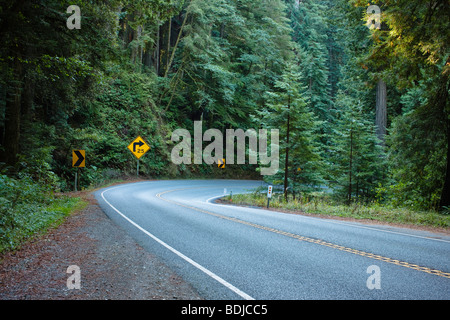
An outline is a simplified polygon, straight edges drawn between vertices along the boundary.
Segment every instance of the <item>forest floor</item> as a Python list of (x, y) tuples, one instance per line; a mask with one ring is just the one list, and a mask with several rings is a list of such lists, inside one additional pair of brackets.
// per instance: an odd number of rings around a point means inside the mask
[[(91, 190), (72, 194), (81, 198), (88, 203), (85, 208), (72, 214), (59, 226), (26, 242), (17, 250), (4, 253), (0, 256), (0, 300), (103, 300), (107, 299), (120, 300), (191, 300), (202, 299), (193, 288), (154, 256), (147, 252), (110, 219), (105, 214), (99, 206)], [(67, 273), (67, 268), (72, 265), (78, 265), (80, 270), (81, 289), (68, 289), (67, 282), (72, 273)]]

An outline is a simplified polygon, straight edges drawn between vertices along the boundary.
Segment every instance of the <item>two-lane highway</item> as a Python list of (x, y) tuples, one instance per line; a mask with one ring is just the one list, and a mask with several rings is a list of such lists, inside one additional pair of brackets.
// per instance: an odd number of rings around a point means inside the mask
[(248, 191), (261, 185), (261, 181), (209, 180), (169, 180), (143, 182), (112, 187), (97, 191), (96, 197), (105, 212), (117, 223), (129, 232), (145, 249), (158, 256), (185, 279), (207, 299), (444, 299), (450, 299), (450, 237), (423, 231), (316, 218), (277, 212), (261, 209), (214, 204), (211, 199), (223, 195), (224, 189), (235, 194)]

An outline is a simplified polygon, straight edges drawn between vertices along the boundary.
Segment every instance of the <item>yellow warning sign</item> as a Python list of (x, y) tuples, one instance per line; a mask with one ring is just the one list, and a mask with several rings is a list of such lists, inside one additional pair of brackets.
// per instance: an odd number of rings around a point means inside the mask
[(150, 146), (147, 144), (143, 138), (139, 136), (128, 146), (128, 149), (134, 154), (137, 159), (140, 159), (144, 154), (150, 150)]
[(72, 152), (73, 157), (72, 166), (75, 167), (85, 167), (85, 150), (73, 150), (73, 154)]

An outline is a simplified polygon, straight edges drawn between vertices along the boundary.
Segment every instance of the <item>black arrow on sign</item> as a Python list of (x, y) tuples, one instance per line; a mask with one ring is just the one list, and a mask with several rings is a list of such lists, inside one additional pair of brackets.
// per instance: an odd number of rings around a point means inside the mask
[(136, 141), (133, 145), (133, 152), (136, 152), (136, 145), (138, 145), (140, 147), (144, 145), (145, 144), (141, 141), (137, 142)]
[(82, 164), (85, 159), (81, 153), (80, 151), (76, 150), (74, 152), (77, 156), (78, 157), (78, 161), (74, 164), (74, 167), (78, 167)]

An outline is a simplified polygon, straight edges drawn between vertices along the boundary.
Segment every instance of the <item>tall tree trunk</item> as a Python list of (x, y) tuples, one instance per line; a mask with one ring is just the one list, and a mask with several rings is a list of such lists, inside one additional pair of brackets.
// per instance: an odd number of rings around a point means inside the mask
[(21, 116), (20, 120), (21, 126), (20, 128), (21, 132), (21, 136), (25, 136), (30, 137), (34, 135), (32, 131), (32, 108), (34, 99), (35, 89), (35, 83), (33, 79), (31, 79), (31, 75), (26, 71), (24, 71), (23, 91), (21, 93)]
[(377, 82), (376, 101), (376, 132), (377, 136), (384, 146), (386, 132), (387, 122), (387, 94), (386, 83), (381, 79)]
[(166, 66), (164, 74), (164, 78), (166, 78), (173, 62), (174, 57), (179, 43), (181, 38), (189, 15), (190, 5), (191, 4), (189, 4), (186, 9), (185, 16), (184, 18), (181, 26), (175, 43), (173, 47), (172, 52), (170, 56), (170, 59), (168, 59), (168, 62)]
[(17, 162), (17, 155), (20, 151), (20, 134), (21, 112), (22, 70), (22, 66), (17, 56), (14, 60), (12, 67), (12, 79), (7, 87), (7, 91), (5, 109), (4, 134), (2, 144), (4, 148), (1, 153), (0, 161), (12, 166)]
[(20, 61), (23, 56), (23, 32), (19, 35), (13, 31), (22, 22), (20, 12), (25, 9), (30, 5), (29, 1), (13, 1), (11, 4), (4, 7), (6, 15), (4, 13), (0, 22), (0, 37), (3, 49), (6, 50), (6, 57), (15, 57), (10, 60), (6, 58), (5, 75), (6, 82), (2, 84), (4, 91), (5, 104), (4, 109), (4, 120), (0, 142), (0, 161), (12, 166), (16, 165), (17, 155), (20, 151), (20, 134), (21, 112), (21, 102), (23, 69)]
[(287, 133), (286, 131), (287, 137), (287, 141), (285, 155), (285, 167), (284, 186), (284, 195), (285, 201), (287, 201), (287, 197), (288, 179), (288, 174), (289, 154), (289, 150), (290, 144), (289, 146), (290, 140), (290, 98), (289, 96), (288, 107), (287, 126)]
[(172, 18), (169, 18), (168, 23), (167, 41), (167, 52), (166, 65), (169, 65), (171, 41), (172, 23)]
[[(142, 61), (142, 46), (139, 45), (139, 46), (134, 43), (133, 42), (133, 46), (131, 54), (131, 62), (136, 65), (140, 65)], [(136, 41), (136, 42), (141, 38), (142, 32), (143, 31), (142, 26), (138, 26), (137, 29), (132, 31), (133, 36), (133, 40), (131, 41)]]
[(352, 176), (353, 152), (353, 131), (351, 128), (350, 135), (350, 149), (349, 168), (349, 178), (348, 197), (348, 202), (350, 205), (352, 198)]
[(225, 35), (225, 25), (226, 24), (222, 23), (220, 29), (220, 38), (221, 38), (223, 39)]
[(442, 190), (440, 202), (440, 208), (444, 207), (450, 207), (450, 116), (448, 107), (449, 99), (448, 93), (450, 89), (450, 82), (448, 78), (449, 77), (445, 77), (445, 81), (443, 81), (443, 87), (442, 85), (443, 90), (441, 90), (442, 94), (440, 98), (443, 104), (444, 111), (444, 115), (446, 115), (446, 122), (447, 148), (446, 171), (443, 190)]
[(442, 190), (440, 202), (440, 208), (444, 207), (450, 207), (450, 120), (447, 120), (447, 146), (448, 144), (447, 151), (447, 159), (446, 172), (443, 190)]
[(158, 22), (156, 39), (155, 58), (155, 71), (158, 76), (160, 75), (160, 30), (161, 26), (159, 26), (159, 20)]

